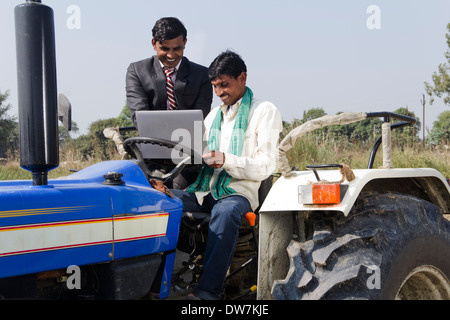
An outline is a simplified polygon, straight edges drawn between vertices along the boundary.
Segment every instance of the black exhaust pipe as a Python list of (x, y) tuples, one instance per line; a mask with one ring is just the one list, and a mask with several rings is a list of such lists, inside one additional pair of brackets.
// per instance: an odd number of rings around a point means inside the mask
[(56, 63), (54, 20), (53, 10), (49, 7), (42, 4), (40, 0), (36, 1), (28, 1), (15, 7), (16, 50), (17, 58), (18, 96), (20, 147), (20, 167), (32, 172), (33, 185), (47, 185), (48, 171), (57, 168), (59, 164), (58, 121)]

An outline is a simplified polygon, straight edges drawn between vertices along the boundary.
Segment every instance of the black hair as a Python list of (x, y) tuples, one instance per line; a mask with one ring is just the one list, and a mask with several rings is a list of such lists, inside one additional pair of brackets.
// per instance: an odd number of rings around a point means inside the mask
[(152, 34), (154, 41), (162, 43), (163, 41), (175, 39), (180, 36), (183, 36), (183, 40), (185, 40), (187, 36), (187, 31), (185, 27), (182, 22), (178, 19), (174, 17), (166, 17), (158, 20), (155, 24), (152, 30)]
[(227, 75), (236, 79), (237, 79), (239, 75), (243, 72), (247, 72), (247, 68), (245, 63), (239, 54), (229, 50), (223, 52), (218, 56), (214, 60), (209, 67), (208, 72), (209, 80), (212, 81), (220, 76)]

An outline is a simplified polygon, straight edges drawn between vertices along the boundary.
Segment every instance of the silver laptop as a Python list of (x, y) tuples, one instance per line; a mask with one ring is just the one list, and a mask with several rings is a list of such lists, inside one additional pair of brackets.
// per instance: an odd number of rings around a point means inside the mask
[[(206, 145), (204, 138), (204, 133), (203, 114), (201, 110), (147, 110), (145, 111), (137, 111), (136, 115), (138, 131), (139, 136), (144, 137), (150, 137), (163, 139), (173, 141), (194, 151), (201, 155), (205, 149)], [(173, 163), (178, 163), (183, 157), (183, 152), (177, 151), (173, 149), (149, 144), (141, 144), (140, 149), (145, 159), (172, 159)], [(194, 161), (201, 163), (201, 159), (194, 159)]]

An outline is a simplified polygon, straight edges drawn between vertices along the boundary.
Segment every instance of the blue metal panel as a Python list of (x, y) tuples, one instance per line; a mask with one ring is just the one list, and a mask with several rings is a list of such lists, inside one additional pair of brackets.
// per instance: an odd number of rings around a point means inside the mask
[(121, 160), (115, 161), (107, 161), (98, 163), (66, 177), (62, 179), (50, 180), (48, 184), (57, 184), (61, 183), (64, 184), (66, 180), (70, 180), (73, 183), (82, 183), (93, 182), (101, 184), (104, 180), (103, 176), (110, 172), (117, 172), (123, 174), (123, 179), (127, 185), (144, 186), (150, 186), (148, 181), (144, 174), (137, 164), (133, 161)]
[(0, 226), (6, 226), (49, 222), (111, 217), (111, 206), (110, 195), (107, 189), (98, 184), (68, 184), (56, 186), (16, 186), (6, 187), (2, 185), (0, 188)]
[[(0, 191), (0, 233), (3, 233), (4, 242), (0, 244), (0, 277), (5, 277), (61, 268), (74, 264), (79, 265), (110, 261), (113, 247), (112, 239), (99, 242), (95, 242), (88, 239), (70, 244), (64, 242), (59, 244), (57, 240), (51, 241), (54, 237), (61, 237), (61, 233), (53, 235), (55, 230), (72, 226), (89, 224), (96, 225), (96, 221), (101, 221), (104, 225), (112, 227), (111, 198), (107, 189), (99, 185), (88, 184), (68, 185), (61, 186), (47, 186), (43, 187), (25, 186), (16, 186), (9, 188), (6, 193), (3, 185)], [(42, 235), (39, 239), (42, 245), (34, 247), (34, 236), (40, 236), (35, 230), (42, 230)], [(5, 238), (14, 244), (5, 244)], [(70, 241), (71, 234), (65, 237)]]
[(113, 197), (113, 212), (115, 217), (125, 214), (129, 216), (138, 217), (145, 214), (158, 213), (168, 213), (168, 221), (164, 236), (149, 239), (124, 242), (115, 242), (114, 247), (114, 259), (121, 259), (139, 255), (143, 255), (175, 249), (177, 244), (182, 212), (182, 201), (178, 199), (173, 199), (165, 194), (156, 190), (151, 187), (146, 188), (140, 187), (125, 187), (121, 189), (117, 187), (115, 191), (123, 193), (121, 196), (117, 195)]
[[(91, 232), (95, 235), (96, 226), (102, 226), (102, 232), (110, 226), (111, 240), (107, 240), (77, 245), (52, 246), (30, 250), (8, 251), (5, 243), (0, 243), (0, 278), (49, 270), (64, 268), (72, 264), (79, 265), (91, 264), (167, 251), (176, 249), (182, 209), (182, 202), (152, 188), (140, 168), (133, 161), (110, 161), (97, 164), (64, 178), (49, 180), (49, 186), (32, 186), (31, 181), (10, 181), (0, 182), (0, 233), (11, 235), (17, 241), (30, 242), (30, 239), (20, 238), (22, 231), (29, 235), (31, 231), (40, 228), (51, 238), (58, 227), (63, 230), (67, 226), (84, 226), (89, 224), (94, 228)], [(167, 229), (164, 236), (132, 241), (114, 243), (113, 217), (138, 217), (156, 213), (168, 213)], [(122, 173), (125, 184), (116, 186), (103, 185), (103, 176), (109, 172)]]

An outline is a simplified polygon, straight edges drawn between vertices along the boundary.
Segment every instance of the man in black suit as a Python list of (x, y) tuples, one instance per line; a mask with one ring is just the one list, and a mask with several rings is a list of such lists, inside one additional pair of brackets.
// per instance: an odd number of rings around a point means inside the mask
[[(177, 18), (167, 17), (158, 20), (152, 30), (152, 45), (157, 54), (150, 58), (132, 63), (128, 68), (126, 78), (126, 90), (127, 102), (132, 120), (137, 129), (136, 110), (174, 110), (197, 109), (202, 110), (204, 119), (210, 111), (213, 97), (211, 84), (208, 77), (208, 68), (190, 61), (183, 55), (187, 39), (187, 31), (183, 24)], [(194, 182), (197, 176), (198, 170), (194, 168), (186, 168), (174, 181), (172, 188), (177, 189), (182, 189)], [(170, 164), (167, 170), (171, 169)]]
[(152, 42), (156, 55), (150, 58), (136, 62), (130, 64), (127, 71), (126, 82), (127, 104), (130, 110), (130, 116), (136, 126), (135, 112), (139, 110), (161, 110), (170, 109), (166, 84), (167, 78), (163, 68), (176, 71), (172, 76), (174, 96), (177, 110), (190, 109), (199, 109), (203, 111), (204, 119), (209, 112), (213, 98), (212, 91), (212, 86), (208, 78), (208, 72), (207, 68), (188, 60), (183, 54), (187, 40), (187, 32), (183, 24), (176, 18), (169, 18), (159, 19), (152, 30), (153, 37)]

